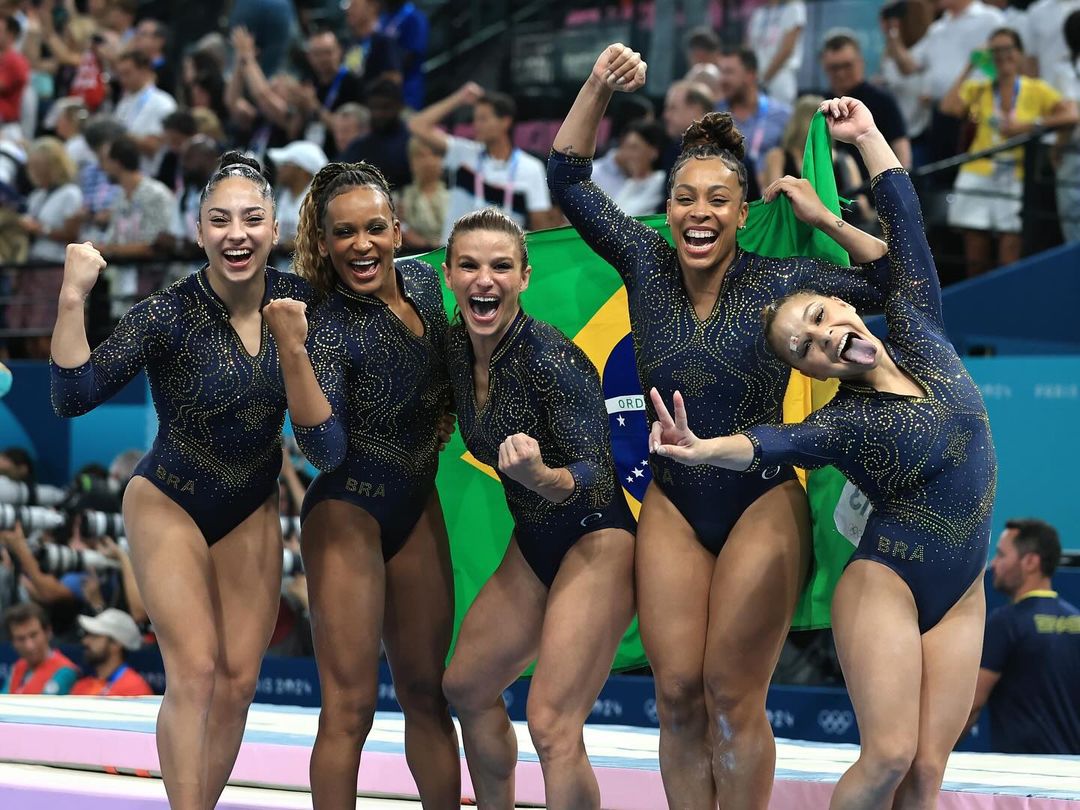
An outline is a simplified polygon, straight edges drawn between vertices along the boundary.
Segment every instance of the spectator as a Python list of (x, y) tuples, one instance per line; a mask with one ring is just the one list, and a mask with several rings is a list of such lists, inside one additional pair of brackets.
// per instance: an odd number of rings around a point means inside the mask
[(93, 160), (83, 165), (79, 173), (79, 183), (86, 209), (81, 239), (98, 242), (109, 222), (111, 209), (122, 193), (120, 188), (111, 181), (101, 164), (101, 156), (110, 143), (125, 133), (123, 125), (111, 116), (99, 115), (89, 120), (84, 130), (84, 136), (93, 156)]
[(410, 252), (421, 252), (433, 249), (441, 244), (442, 232), (449, 203), (449, 191), (444, 181), (441, 158), (429, 145), (417, 138), (409, 140), (408, 151), (412, 182), (401, 190), (397, 210), (402, 226), (403, 247)]
[[(966, 78), (976, 69), (973, 61), (952, 86), (940, 104), (945, 115), (970, 117), (976, 124), (975, 136), (969, 149), (974, 152), (990, 148), (1012, 137), (1033, 131), (1042, 124), (1050, 126), (1074, 124), (1078, 121), (1076, 103), (1065, 99), (1047, 82), (1020, 75), (1023, 52), (1022, 41), (1015, 31), (1003, 28), (994, 31), (988, 42), (996, 73), (995, 80)], [(948, 211), (948, 223), (963, 230), (968, 277), (977, 276), (996, 266), (1012, 263), (1021, 257), (1021, 200), (1023, 177), (1022, 146), (962, 165), (956, 180), (954, 199)], [(997, 257), (991, 256), (995, 235), (998, 240)]]
[(402, 117), (403, 105), (400, 85), (395, 81), (384, 78), (373, 83), (368, 90), (368, 105), (371, 121), (371, 131), (366, 135), (354, 141), (341, 156), (341, 160), (348, 162), (366, 161), (378, 167), (392, 188), (399, 189), (409, 184), (412, 179), (408, 158), (409, 130)]
[(303, 139), (315, 143), (333, 158), (335, 154), (332, 141), (328, 137), (328, 132), (332, 127), (333, 112), (345, 104), (358, 102), (363, 99), (363, 85), (360, 77), (348, 70), (342, 63), (342, 46), (333, 32), (321, 31), (309, 36), (307, 47), (307, 61), (314, 81), (303, 84), (303, 112), (310, 120)]
[(226, 134), (219, 116), (212, 110), (205, 107), (196, 107), (192, 109), (192, 114), (196, 124), (197, 134), (204, 135), (212, 140), (220, 147), (226, 143)]
[(751, 15), (747, 26), (746, 45), (755, 54), (757, 65), (761, 67), (760, 81), (769, 96), (786, 105), (791, 105), (797, 94), (797, 74), (802, 62), (802, 36), (806, 21), (806, 8), (802, 0), (766, 0), (765, 4), (756, 8)]
[(47, 359), (49, 355), (48, 342), (56, 316), (55, 300), (59, 294), (63, 274), (62, 269), (67, 244), (77, 240), (83, 206), (82, 192), (76, 182), (77, 171), (62, 142), (52, 136), (36, 139), (29, 151), (27, 168), (34, 188), (28, 199), (26, 214), (19, 220), (23, 230), (32, 238), (28, 257), (31, 261), (55, 263), (55, 267), (20, 271), (16, 279), (14, 297), (25, 302), (20, 306), (13, 303), (8, 309), (8, 326), (26, 333), (26, 353), (30, 358)]
[(18, 481), (31, 483), (36, 480), (33, 458), (25, 448), (17, 446), (9, 446), (0, 451), (0, 475)]
[(133, 44), (136, 32), (134, 27), (139, 5), (139, 0), (109, 0), (104, 18), (105, 22), (105, 27), (115, 35), (118, 44), (121, 48), (125, 48)]
[(698, 65), (712, 65), (717, 66), (722, 52), (722, 45), (720, 39), (712, 28), (708, 26), (701, 26), (691, 30), (688, 34), (685, 41), (685, 53), (687, 64), (691, 68)]
[(636, 122), (627, 129), (616, 148), (594, 162), (592, 179), (627, 215), (636, 216), (656, 213), (662, 210), (666, 196), (666, 174), (659, 166), (660, 155), (665, 142), (663, 128), (657, 123)]
[(6, 694), (63, 695), (70, 692), (78, 676), (78, 671), (75, 665), (58, 650), (51, 649), (50, 644), (52, 636), (50, 620), (44, 609), (35, 602), (16, 604), (4, 612), (4, 623), (7, 635), (13, 644), (18, 658), (0, 692)]
[(928, 160), (933, 161), (953, 156), (957, 152), (960, 133), (960, 120), (939, 110), (939, 104), (970, 63), (972, 52), (984, 48), (990, 34), (1004, 24), (1004, 17), (1000, 11), (978, 0), (936, 0), (936, 6), (944, 12), (927, 30), (926, 34), (909, 49), (901, 37), (898, 26), (890, 26), (885, 51), (904, 75), (922, 74), (925, 80), (924, 91), (931, 104), (931, 123), (924, 135), (924, 149)]
[(295, 78), (286, 74), (277, 74), (269, 81), (256, 58), (254, 38), (245, 28), (237, 27), (232, 30), (231, 37), (236, 56), (236, 66), (226, 86), (226, 99), (235, 142), (246, 145), (246, 151), (262, 162), (267, 148), (283, 146), (299, 138), (305, 123), (300, 107), (303, 102), (300, 85)]
[(21, 115), (23, 95), (30, 78), (30, 69), (28, 60), (15, 46), (23, 30), (15, 17), (7, 16), (0, 27), (0, 128), (10, 124), (19, 124)]
[[(918, 139), (929, 126), (931, 115), (931, 108), (925, 93), (925, 82), (923, 73), (903, 74), (895, 60), (887, 51), (882, 54), (881, 69), (881, 85), (893, 94), (901, 111), (912, 150), (911, 160), (913, 165), (920, 165), (926, 162)], [(911, 49), (925, 34), (933, 18), (933, 11), (929, 0), (896, 0), (882, 7), (880, 18), (881, 28), (885, 38), (898, 37), (904, 48)]]
[[(1056, 190), (1058, 213), (1063, 236), (1066, 242), (1080, 242), (1080, 131), (1075, 127), (1072, 132), (1059, 132), (1052, 156), (1056, 165)], [(1062, 92), (1064, 97), (1076, 103), (1080, 103), (1080, 8), (1065, 19), (1064, 34), (1072, 60), (1060, 64), (1054, 86)]]
[[(1061, 75), (1061, 67), (1073, 61), (1070, 57), (1070, 49), (1064, 36), (1064, 24), (1070, 14), (1080, 9), (1080, 0), (1036, 0), (1027, 9), (1027, 32), (1029, 43), (1038, 43), (1038, 47), (1032, 55), (1036, 75), (1046, 81), (1053, 82), (1054, 78)], [(1060, 92), (1066, 92), (1064, 87), (1055, 85)]]
[(345, 11), (345, 21), (350, 37), (344, 56), (344, 63), (349, 70), (363, 79), (365, 84), (384, 77), (401, 81), (401, 57), (393, 38), (378, 31), (379, 13), (379, 0), (346, 0)]
[(720, 100), (723, 96), (723, 79), (721, 71), (717, 64), (709, 63), (693, 64), (684, 77), (686, 81), (704, 86), (712, 98)]
[(83, 99), (78, 97), (68, 97), (57, 100), (52, 106), (44, 122), (44, 129), (51, 131), (62, 141), (69, 156), (73, 161), (77, 171), (81, 171), (83, 167), (96, 160), (93, 151), (89, 146), (82, 132), (89, 117), (89, 113)]
[(766, 152), (779, 145), (780, 138), (791, 114), (791, 109), (789, 105), (763, 92), (758, 83), (758, 62), (753, 52), (745, 49), (724, 53), (720, 64), (724, 100), (716, 105), (716, 109), (730, 112), (740, 132), (744, 135), (748, 178), (751, 182), (748, 188), (749, 199), (755, 199), (759, 194), (756, 187), (760, 184), (760, 172)]
[(125, 650), (137, 650), (141, 645), (140, 631), (132, 617), (123, 611), (115, 608), (108, 608), (94, 617), (79, 615), (78, 622), (85, 634), (82, 641), (84, 653), (84, 664), (93, 673), (78, 680), (71, 691), (72, 695), (128, 697), (146, 696), (155, 694), (143, 677), (125, 663)]
[(180, 163), (183, 181), (183, 189), (179, 195), (176, 216), (168, 232), (159, 235), (157, 243), (161, 250), (175, 257), (192, 261), (193, 265), (174, 268), (173, 272), (176, 277), (198, 269), (205, 263), (205, 252), (197, 245), (197, 228), (202, 192), (217, 166), (221, 152), (219, 144), (206, 135), (197, 134), (187, 144), (182, 154)]
[[(667, 138), (667, 142), (661, 156), (661, 168), (669, 174), (681, 151), (681, 141), (683, 133), (695, 120), (699, 120), (714, 109), (716, 102), (715, 98), (707, 93), (702, 85), (679, 79), (670, 85), (665, 95), (662, 118)], [(754, 185), (756, 191), (756, 181)]]
[[(464, 214), (490, 206), (499, 207), (522, 227), (532, 230), (554, 226), (559, 220), (558, 213), (552, 208), (544, 163), (513, 145), (511, 137), (516, 111), (513, 99), (501, 93), (486, 93), (477, 83), (469, 82), (454, 93), (413, 116), (408, 123), (408, 129), (442, 156), (444, 168), (449, 172), (450, 203), (440, 242), (445, 242), (454, 222)], [(452, 112), (465, 105), (472, 106), (475, 141), (446, 134), (436, 125)]]
[[(905, 168), (911, 168), (911, 148), (902, 114), (894, 96), (888, 91), (865, 81), (865, 64), (860, 47), (852, 32), (835, 31), (826, 36), (821, 54), (821, 64), (829, 84), (829, 96), (836, 97), (849, 96), (862, 101), (873, 117), (875, 124)], [(851, 144), (843, 143), (839, 147), (853, 158), (864, 180), (870, 180), (858, 151)]]
[(190, 110), (180, 108), (171, 113), (162, 121), (163, 135), (163, 153), (156, 179), (179, 194), (183, 188), (183, 180), (180, 162), (181, 155), (191, 139), (198, 132), (194, 116)]
[(163, 122), (168, 115), (178, 108), (172, 96), (154, 86), (155, 74), (146, 56), (138, 50), (128, 50), (121, 55), (116, 64), (115, 72), (123, 93), (115, 112), (116, 118), (122, 122), (138, 149), (141, 157), (140, 166), (142, 172), (152, 177), (157, 173), (163, 153)]
[(347, 103), (338, 108), (332, 117), (331, 124), (331, 135), (335, 148), (335, 154), (344, 154), (349, 146), (370, 132), (371, 126), (371, 114), (366, 106), (356, 103)]
[(1051, 588), (1051, 579), (1060, 560), (1061, 548), (1057, 530), (1039, 519), (1008, 520), (991, 564), (994, 588), (1008, 597), (1011, 603), (994, 611), (987, 619), (981, 665), (968, 729), (974, 724), (984, 705), (989, 705), (992, 750), (1008, 753), (1080, 755), (1080, 609), (1060, 598)]
[(97, 29), (96, 25), (90, 17), (74, 17), (68, 21), (61, 39), (54, 34), (46, 41), (54, 55), (65, 65), (71, 65), (74, 69), (66, 92), (83, 100), (89, 112), (96, 112), (104, 101), (108, 91), (107, 80), (101, 48), (103, 40)]
[(138, 148), (133, 138), (124, 135), (112, 142), (102, 156), (102, 165), (111, 181), (119, 185), (123, 192), (110, 213), (110, 220), (98, 249), (110, 261), (105, 275), (109, 279), (113, 318), (119, 318), (140, 295), (150, 292), (145, 286), (140, 290), (138, 269), (123, 261), (155, 258), (155, 242), (160, 233), (167, 231), (176, 216), (177, 201), (169, 188), (141, 171)]
[(268, 156), (275, 164), (277, 181), (276, 214), (279, 231), (279, 246), (282, 251), (291, 252), (295, 244), (301, 204), (315, 174), (328, 163), (327, 156), (317, 144), (309, 141), (296, 141), (280, 149), (268, 149)]
[(267, 76), (273, 76), (285, 67), (289, 48), (297, 30), (296, 12), (292, 0), (237, 0), (233, 5), (229, 20), (229, 27), (232, 32), (241, 27), (252, 33), (253, 54), (257, 46), (258, 64), (262, 73)]
[(391, 38), (397, 47), (400, 58), (403, 77), (403, 95), (406, 106), (415, 111), (424, 107), (424, 82), (422, 66), (427, 55), (429, 30), (428, 19), (416, 5), (408, 0), (382, 0), (383, 11), (379, 18), (376, 30)]
[(173, 96), (177, 91), (177, 75), (166, 53), (168, 44), (169, 29), (163, 22), (153, 19), (143, 19), (136, 25), (133, 41), (134, 48), (146, 56), (155, 75), (155, 85)]
[(186, 94), (190, 99), (190, 107), (193, 113), (202, 110), (212, 113), (219, 121), (228, 119), (228, 107), (226, 103), (226, 84), (221, 74), (207, 71), (200, 71), (194, 76), (186, 90)]

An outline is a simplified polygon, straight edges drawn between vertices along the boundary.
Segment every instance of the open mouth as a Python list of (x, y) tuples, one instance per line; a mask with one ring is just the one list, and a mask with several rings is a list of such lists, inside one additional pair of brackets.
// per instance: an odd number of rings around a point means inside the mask
[(718, 232), (712, 229), (698, 228), (689, 228), (683, 232), (684, 242), (687, 252), (693, 255), (703, 255), (708, 253), (716, 242), (718, 238)]
[(253, 251), (249, 249), (227, 249), (223, 254), (227, 265), (235, 269), (239, 269), (245, 267), (248, 263), (253, 255)]
[(468, 307), (473, 319), (475, 323), (484, 324), (490, 323), (495, 320), (500, 304), (500, 300), (498, 296), (490, 295), (471, 295), (468, 300)]
[(349, 261), (348, 265), (351, 271), (353, 278), (361, 282), (365, 282), (374, 279), (378, 272), (379, 266), (379, 261), (375, 258), (363, 258)]
[(876, 358), (877, 348), (873, 343), (854, 332), (849, 332), (841, 338), (837, 348), (837, 361), (866, 366), (873, 365)]

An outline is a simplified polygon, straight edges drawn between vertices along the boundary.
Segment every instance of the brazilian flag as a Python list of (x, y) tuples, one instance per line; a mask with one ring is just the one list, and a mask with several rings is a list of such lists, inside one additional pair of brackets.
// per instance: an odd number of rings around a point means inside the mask
[[(629, 324), (626, 293), (618, 274), (588, 247), (573, 228), (565, 227), (527, 235), (532, 277), (521, 304), (530, 315), (554, 325), (581, 347), (599, 370), (610, 423), (615, 466), (632, 510), (636, 516), (651, 476), (647, 461), (647, 422), (644, 398), (638, 381)], [(470, 456), (457, 432), (443, 453), (437, 482), (450, 534), (455, 582), (455, 631), (482, 585), (497, 567), (507, 547), (513, 526), (495, 471)], [(814, 567), (792, 625), (798, 629), (828, 626), (831, 594), (853, 547), (833, 526), (833, 511), (845, 480), (839, 472), (831, 469), (811, 473), (808, 482), (814, 525)], [(848, 265), (848, 255), (831, 239), (798, 221), (786, 197), (771, 203), (751, 202), (747, 227), (739, 233), (741, 247), (766, 256), (815, 256)], [(829, 208), (839, 216), (840, 206), (832, 167), (831, 148), (824, 120), (819, 112), (812, 122), (804, 160), (804, 174)], [(785, 420), (797, 421), (829, 399), (836, 390), (793, 372), (785, 403)], [(634, 620), (618, 651), (613, 668), (626, 669), (646, 662)], [(664, 214), (641, 218), (671, 241)], [(418, 256), (440, 270), (445, 254), (442, 250)], [(447, 289), (444, 297), (449, 312), (454, 310), (454, 299)]]

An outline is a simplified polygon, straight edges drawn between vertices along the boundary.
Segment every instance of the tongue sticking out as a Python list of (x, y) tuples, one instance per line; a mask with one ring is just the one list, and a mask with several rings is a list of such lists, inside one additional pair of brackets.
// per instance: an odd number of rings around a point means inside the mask
[(862, 338), (851, 335), (845, 348), (840, 357), (848, 362), (863, 365), (872, 365), (876, 357), (876, 348), (873, 343)]

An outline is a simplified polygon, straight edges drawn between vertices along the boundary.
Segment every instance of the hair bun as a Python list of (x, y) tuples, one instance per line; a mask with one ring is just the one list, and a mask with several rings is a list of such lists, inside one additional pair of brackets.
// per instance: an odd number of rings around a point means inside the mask
[(698, 146), (710, 146), (729, 151), (739, 159), (743, 159), (745, 154), (744, 137), (737, 127), (729, 112), (711, 112), (690, 125), (685, 131), (682, 138), (682, 150), (686, 150)]
[(220, 159), (217, 171), (222, 172), (228, 168), (234, 166), (244, 166), (251, 169), (259, 175), (263, 175), (263, 169), (259, 161), (237, 150), (232, 150), (223, 154)]

